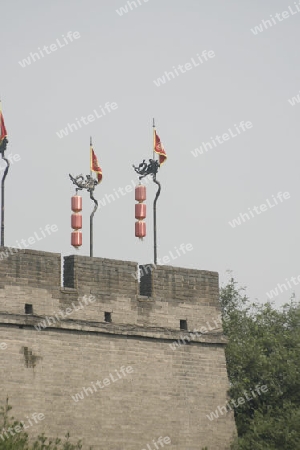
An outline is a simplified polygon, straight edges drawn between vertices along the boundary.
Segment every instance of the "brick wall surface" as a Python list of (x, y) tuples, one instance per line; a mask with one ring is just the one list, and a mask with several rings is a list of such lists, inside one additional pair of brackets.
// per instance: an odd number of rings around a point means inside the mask
[[(7, 343), (7, 348), (0, 351), (1, 364), (0, 379), (0, 402), (9, 396), (15, 418), (22, 420), (34, 412), (45, 414), (45, 419), (31, 427), (30, 432), (33, 436), (45, 431), (47, 435), (63, 437), (68, 430), (74, 439), (83, 439), (84, 449), (115, 450), (156, 450), (152, 439), (169, 436), (172, 443), (163, 447), (179, 450), (200, 450), (206, 446), (211, 450), (227, 450), (236, 426), (231, 412), (211, 421), (206, 417), (218, 407), (226, 404), (228, 384), (224, 351), (226, 343), (218, 317), (220, 313), (218, 302), (218, 277), (217, 273), (161, 266), (157, 267), (147, 275), (152, 287), (152, 296), (140, 295), (136, 263), (75, 256), (65, 258), (64, 287), (60, 286), (61, 255), (35, 251), (23, 250), (0, 261), (0, 342)], [(33, 314), (25, 314), (25, 303), (33, 305)], [(180, 320), (187, 320), (187, 332), (179, 329)], [(105, 312), (111, 312), (112, 323), (105, 322)], [(133, 371), (124, 375), (119, 370), (131, 366)], [(105, 380), (107, 385), (101, 388), (95, 383)], [(81, 393), (83, 399), (74, 400), (75, 393)], [(202, 327), (206, 328), (196, 335), (193, 331)], [(173, 345), (178, 339), (180, 345)]]

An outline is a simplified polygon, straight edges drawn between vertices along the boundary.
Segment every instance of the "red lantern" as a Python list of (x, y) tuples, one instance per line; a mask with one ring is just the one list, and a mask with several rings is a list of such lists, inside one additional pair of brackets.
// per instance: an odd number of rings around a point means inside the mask
[(76, 248), (80, 247), (82, 244), (82, 232), (80, 230), (76, 230), (71, 233), (71, 245), (75, 247)]
[(139, 202), (142, 202), (146, 200), (146, 187), (140, 184), (141, 185), (136, 186), (135, 191), (135, 200)]
[(71, 215), (71, 227), (76, 230), (81, 229), (82, 227), (82, 215), (78, 213), (76, 213)]
[(146, 188), (144, 185), (140, 184), (135, 188), (135, 200), (139, 202), (135, 205), (135, 218), (139, 220), (135, 224), (135, 236), (141, 239), (146, 236), (146, 223), (142, 220), (146, 218), (146, 205), (142, 203), (146, 200)]
[(78, 212), (82, 211), (82, 198), (83, 197), (76, 195), (71, 198), (71, 208), (73, 212), (71, 216), (71, 227), (72, 227), (74, 231), (72, 231), (71, 236), (71, 245), (75, 247), (77, 250), (82, 244), (82, 233), (80, 230), (82, 227), (82, 215)]
[(146, 204), (140, 203), (136, 204), (135, 205), (135, 218), (139, 220), (145, 219), (146, 217)]
[(82, 209), (82, 197), (77, 195), (76, 195), (71, 198), (71, 208), (73, 212), (80, 212)]
[(142, 221), (139, 221), (135, 223), (135, 236), (141, 239), (142, 238), (146, 236), (146, 223)]

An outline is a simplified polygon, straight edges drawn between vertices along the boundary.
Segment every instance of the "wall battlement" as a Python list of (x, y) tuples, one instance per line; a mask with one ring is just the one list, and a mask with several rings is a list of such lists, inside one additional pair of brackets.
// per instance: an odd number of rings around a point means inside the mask
[(140, 266), (141, 279), (140, 282), (140, 290), (142, 295), (157, 296), (164, 298), (171, 298), (185, 301), (196, 302), (200, 299), (206, 299), (206, 302), (216, 306), (218, 305), (219, 283), (218, 272), (180, 268), (171, 266), (156, 266), (148, 264)]
[[(27, 250), (22, 250), (14, 254), (10, 254), (0, 262), (0, 299), (0, 313), (25, 315), (25, 304), (32, 305), (32, 317), (53, 317), (60, 311), (70, 308), (77, 309), (81, 297), (93, 295), (96, 299), (94, 303), (85, 305), (81, 311), (73, 311), (64, 321), (60, 320), (60, 327), (69, 319), (105, 323), (105, 312), (111, 315), (110, 327), (117, 325), (135, 326), (136, 330), (149, 327), (170, 331), (180, 332), (180, 320), (186, 321), (188, 331), (201, 328), (207, 322), (217, 318), (220, 313), (218, 301), (218, 274), (214, 272), (200, 271), (164, 266), (147, 266), (139, 283), (137, 279), (138, 264), (131, 262), (72, 255), (64, 258), (63, 279), (63, 286), (61, 286), (61, 254)], [(223, 342), (221, 323), (214, 332)], [(32, 300), (24, 300), (25, 296), (30, 295)], [(28, 316), (25, 323), (29, 323)]]
[[(218, 291), (218, 274), (214, 272), (187, 269), (169, 266), (155, 266), (150, 264), (139, 267), (142, 274), (140, 284), (137, 279), (138, 264), (134, 262), (114, 260), (103, 258), (92, 258), (85, 256), (72, 255), (64, 257), (63, 278), (63, 286), (76, 289), (79, 285), (81, 290), (95, 289), (104, 293), (111, 294), (121, 293), (130, 296), (139, 294), (143, 295), (194, 301), (200, 298), (206, 298), (217, 303)], [(3, 248), (0, 253), (0, 284), (6, 283), (11, 284), (26, 284), (40, 287), (61, 288), (61, 254), (23, 249), (15, 253), (12, 249)]]
[(80, 287), (82, 289), (95, 289), (104, 293), (111, 294), (115, 294), (120, 293), (129, 296), (134, 296), (138, 294), (138, 282), (134, 277), (137, 271), (137, 263), (125, 261), (121, 261), (102, 258), (92, 258), (85, 256), (72, 255), (64, 258), (64, 286), (72, 288)]
[(23, 249), (16, 252), (11, 248), (6, 247), (2, 247), (0, 253), (0, 284), (15, 284), (19, 285), (26, 284), (42, 287), (59, 288), (61, 284), (61, 254), (31, 250)]

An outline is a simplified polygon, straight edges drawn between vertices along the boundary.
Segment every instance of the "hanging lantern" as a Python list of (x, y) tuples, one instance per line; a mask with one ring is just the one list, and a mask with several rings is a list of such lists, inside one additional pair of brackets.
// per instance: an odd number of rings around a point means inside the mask
[(81, 229), (82, 227), (82, 215), (78, 213), (75, 213), (71, 215), (71, 227), (75, 230)]
[(135, 218), (139, 220), (142, 220), (146, 218), (146, 204), (140, 203), (139, 203), (135, 205)]
[(71, 245), (75, 247), (77, 250), (82, 244), (82, 232), (80, 230), (76, 230), (71, 233)]
[(72, 211), (77, 212), (83, 211), (82, 210), (82, 198), (83, 197), (76, 195), (71, 198), (71, 207)]
[(135, 200), (141, 203), (146, 200), (146, 187), (144, 185), (140, 184), (141, 185), (136, 186), (135, 191)]
[(135, 224), (135, 236), (141, 239), (143, 239), (146, 235), (146, 223), (142, 221), (137, 221)]
[(82, 234), (81, 230), (82, 226), (82, 214), (80, 213), (82, 210), (82, 197), (77, 195), (76, 195), (72, 197), (71, 202), (71, 208), (73, 212), (71, 216), (71, 227), (72, 227), (74, 231), (72, 231), (71, 236), (71, 245), (75, 247), (77, 250), (82, 244)]
[(146, 187), (141, 184), (139, 184), (135, 189), (135, 200), (139, 202), (135, 205), (135, 218), (139, 220), (135, 223), (135, 236), (139, 238), (139, 239), (143, 239), (146, 235), (146, 223), (142, 220), (146, 218), (146, 204), (142, 203), (146, 200)]

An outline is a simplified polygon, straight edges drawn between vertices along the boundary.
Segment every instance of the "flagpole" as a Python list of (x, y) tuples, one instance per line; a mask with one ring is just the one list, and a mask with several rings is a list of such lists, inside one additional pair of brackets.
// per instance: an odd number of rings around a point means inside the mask
[(4, 174), (2, 178), (1, 185), (1, 246), (4, 247), (4, 239), (5, 223), (4, 219), (5, 215), (5, 180), (9, 170), (10, 164), (9, 160), (4, 156), (5, 152), (8, 142), (7, 138), (7, 134), (4, 122), (2, 111), (2, 107), (1, 100), (0, 101), (0, 121), (1, 119), (0, 126), (0, 137), (1, 141), (0, 150), (0, 154), (2, 155), (2, 159), (6, 162), (7, 166), (5, 169)]
[(153, 160), (155, 160), (155, 136), (156, 132), (155, 131), (155, 120), (153, 117)]
[[(156, 205), (159, 195), (160, 195), (161, 187), (160, 183), (156, 180), (156, 174), (154, 174), (153, 177), (153, 182), (157, 184), (158, 185), (158, 189), (154, 200), (153, 207), (153, 223), (154, 243), (154, 264), (156, 267), (157, 261), (157, 235), (156, 214)], [(155, 120), (153, 117), (153, 158), (155, 161), (155, 155), (156, 137), (155, 124)]]
[[(90, 257), (93, 257), (93, 220), (96, 204), (90, 216)], [(90, 137), (90, 175), (92, 178), (92, 137)], [(90, 192), (90, 196), (92, 195)]]
[(158, 186), (158, 188), (153, 205), (153, 211), (154, 229), (154, 265), (158, 264), (157, 263), (157, 238), (156, 219), (156, 204), (161, 191), (161, 186), (160, 182), (156, 181), (156, 176), (153, 180)]
[(8, 159), (4, 157), (4, 148), (2, 151), (2, 159), (6, 160), (7, 166), (5, 169), (1, 184), (1, 247), (4, 247), (4, 235), (5, 225), (4, 221), (5, 209), (5, 181), (10, 165)]
[(90, 137), (90, 176), (92, 176), (92, 137)]

